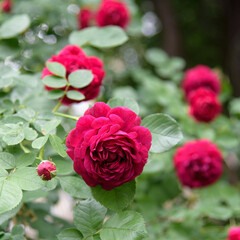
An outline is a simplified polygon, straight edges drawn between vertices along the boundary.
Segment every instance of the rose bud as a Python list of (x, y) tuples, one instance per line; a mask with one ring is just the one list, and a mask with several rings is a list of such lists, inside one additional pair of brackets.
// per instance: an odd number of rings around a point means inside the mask
[(9, 12), (12, 10), (12, 1), (10, 0), (3, 0), (1, 4), (1, 8), (2, 12), (8, 13)]
[(240, 240), (240, 227), (234, 227), (230, 228), (228, 235), (228, 240)]
[(46, 160), (44, 161), (43, 161), (38, 165), (37, 170), (38, 175), (43, 179), (41, 180), (46, 180), (46, 181), (50, 180), (56, 176), (56, 167), (54, 163), (50, 161)]
[(196, 121), (202, 122), (206, 122), (207, 123), (212, 121), (220, 114), (222, 110), (222, 106), (215, 93), (210, 90), (204, 88), (200, 88), (191, 94), (190, 103), (190, 115), (194, 117)]
[(79, 118), (75, 128), (69, 134), (66, 139), (67, 153), (74, 162), (74, 170), (81, 175), (85, 182), (92, 187), (99, 185), (106, 190), (110, 190), (134, 179), (142, 173), (144, 167), (147, 162), (149, 149), (150, 149), (152, 137), (150, 132), (147, 128), (140, 126), (141, 122), (141, 118), (136, 115), (133, 111), (126, 107), (116, 107), (112, 109), (106, 104), (102, 102), (98, 102), (84, 113), (84, 116)]
[(212, 143), (208, 140), (202, 139), (204, 140), (200, 140), (190, 141), (186, 143), (181, 147), (176, 150), (174, 157), (174, 163), (176, 172), (179, 179), (182, 184), (191, 188), (198, 188), (207, 186), (217, 181), (220, 177), (222, 173), (223, 164), (223, 160), (222, 155), (220, 151), (217, 146)]
[(185, 93), (187, 99), (189, 100), (190, 94), (196, 90), (203, 87), (207, 89), (212, 90), (215, 94), (219, 94), (221, 89), (221, 83), (219, 78), (217, 74), (207, 66), (201, 65), (197, 65), (197, 66), (186, 71), (184, 77), (182, 86)]
[[(74, 71), (83, 69), (90, 70), (93, 74), (94, 77), (91, 83), (87, 87), (79, 88), (69, 87), (68, 90), (69, 91), (73, 90), (78, 91), (84, 95), (85, 97), (84, 101), (90, 100), (96, 98), (99, 94), (102, 83), (105, 73), (103, 69), (103, 62), (99, 58), (95, 57), (87, 57), (84, 51), (80, 47), (73, 45), (68, 45), (61, 50), (58, 55), (53, 55), (51, 59), (48, 60), (48, 62), (56, 62), (60, 63), (65, 66), (66, 70), (66, 78), (68, 78), (68, 75)], [(61, 102), (66, 105), (83, 101), (83, 100), (78, 101), (70, 99), (65, 95)], [(55, 75), (45, 67), (42, 73), (42, 78), (43, 78), (49, 75)], [(49, 91), (54, 89), (50, 87), (46, 86), (44, 87)], [(63, 87), (62, 90), (65, 90), (66, 87)], [(78, 80), (81, 81), (81, 79)]]
[(102, 27), (105, 26), (113, 25), (118, 26), (125, 29), (129, 23), (130, 19), (130, 13), (129, 11), (126, 3), (114, 0), (103, 0), (97, 12), (96, 21), (98, 26)]
[(94, 12), (89, 8), (85, 7), (81, 9), (78, 15), (78, 27), (79, 29), (83, 29), (91, 26), (92, 24), (95, 20), (95, 12)]

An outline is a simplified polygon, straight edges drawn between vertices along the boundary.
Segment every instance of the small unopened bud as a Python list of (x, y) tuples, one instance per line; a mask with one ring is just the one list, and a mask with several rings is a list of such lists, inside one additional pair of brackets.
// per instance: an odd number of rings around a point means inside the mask
[(50, 180), (56, 176), (56, 167), (54, 163), (50, 161), (46, 160), (44, 161), (43, 161), (38, 165), (37, 170), (38, 175), (43, 179), (41, 180), (46, 180), (46, 181)]
[(11, 11), (12, 7), (12, 0), (3, 0), (1, 4), (1, 8), (2, 12), (5, 12), (6, 13)]

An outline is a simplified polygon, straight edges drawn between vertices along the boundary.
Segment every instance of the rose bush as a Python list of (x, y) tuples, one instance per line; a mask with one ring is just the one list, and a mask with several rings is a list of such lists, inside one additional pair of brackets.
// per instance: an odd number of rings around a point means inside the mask
[(178, 148), (174, 156), (174, 164), (177, 175), (181, 183), (186, 186), (193, 188), (205, 187), (217, 181), (220, 177), (222, 173), (222, 168), (223, 168), (222, 164), (223, 159), (220, 151), (217, 146), (212, 143), (208, 140), (199, 140), (191, 141), (186, 143), (182, 147)]
[(85, 112), (84, 116), (79, 119), (75, 128), (69, 134), (66, 140), (67, 152), (68, 154), (74, 162), (74, 170), (81, 175), (87, 184), (92, 187), (99, 185), (106, 190), (110, 190), (134, 179), (141, 174), (148, 158), (148, 152), (150, 148), (152, 139), (150, 131), (147, 128), (140, 126), (141, 120), (133, 111), (125, 107), (118, 107), (111, 109), (107, 104), (99, 102)]

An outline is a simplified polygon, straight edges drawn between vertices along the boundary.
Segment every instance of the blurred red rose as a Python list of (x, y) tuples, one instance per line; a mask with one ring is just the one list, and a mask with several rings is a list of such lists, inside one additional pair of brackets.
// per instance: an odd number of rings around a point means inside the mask
[(222, 173), (222, 161), (223, 161), (221, 153), (217, 146), (212, 143), (208, 140), (199, 140), (191, 141), (186, 143), (181, 147), (176, 150), (174, 157), (174, 163), (176, 172), (179, 179), (182, 184), (191, 188), (195, 188), (204, 187), (209, 185), (217, 181), (220, 177)]
[(56, 173), (56, 167), (54, 163), (50, 161), (46, 161), (48, 160), (44, 161), (43, 161), (38, 165), (37, 170), (38, 175), (42, 178), (42, 179), (47, 181), (53, 179), (51, 178), (55, 177)]
[(188, 100), (192, 92), (198, 89), (203, 87), (207, 89), (212, 90), (215, 94), (219, 94), (219, 93), (221, 89), (221, 83), (219, 78), (217, 74), (207, 66), (201, 65), (197, 65), (197, 66), (186, 71), (185, 74), (182, 85), (186, 96)]
[(230, 228), (228, 235), (228, 240), (240, 240), (240, 227), (234, 227)]
[(195, 91), (191, 94), (191, 98), (189, 99), (190, 103), (190, 115), (194, 117), (197, 121), (202, 122), (210, 122), (216, 118), (221, 112), (222, 110), (222, 106), (215, 93), (210, 90), (203, 88), (199, 88), (199, 89)]
[[(99, 93), (105, 73), (103, 69), (103, 62), (99, 58), (95, 57), (87, 57), (83, 50), (79, 46), (68, 45), (60, 51), (59, 55), (54, 55), (47, 61), (52, 62), (58, 62), (65, 66), (67, 71), (66, 78), (71, 73), (77, 70), (84, 69), (91, 70), (93, 74), (94, 78), (92, 82), (86, 87), (78, 89), (71, 87), (67, 90), (73, 90), (78, 91), (83, 94), (85, 97), (84, 101), (96, 98)], [(75, 100), (70, 99), (65, 96), (62, 101), (63, 104), (68, 105), (73, 103), (80, 102)], [(42, 78), (43, 78), (49, 75), (54, 75), (45, 66), (42, 73)], [(46, 86), (44, 87), (49, 91), (54, 89)]]
[(85, 7), (81, 9), (78, 15), (78, 27), (79, 29), (83, 29), (89, 27), (90, 27), (92, 22), (95, 21), (95, 12), (90, 9), (91, 8)]
[(96, 19), (97, 25), (101, 27), (104, 26), (115, 25), (121, 27), (125, 29), (129, 23), (130, 19), (130, 13), (129, 11), (126, 3), (114, 0), (103, 0), (97, 12)]
[(67, 153), (74, 162), (74, 170), (81, 175), (85, 182), (92, 187), (99, 185), (106, 190), (110, 190), (134, 179), (142, 173), (144, 166), (147, 162), (149, 149), (150, 149), (152, 137), (150, 132), (147, 128), (140, 126), (141, 120), (133, 111), (125, 107), (118, 107), (111, 109), (106, 103), (98, 102), (91, 108), (86, 111), (83, 117), (80, 117), (76, 125), (76, 128), (71, 131), (66, 139)]
[(1, 3), (1, 8), (2, 12), (6, 12), (6, 13), (11, 11), (12, 9), (12, 1), (10, 0), (3, 0)]

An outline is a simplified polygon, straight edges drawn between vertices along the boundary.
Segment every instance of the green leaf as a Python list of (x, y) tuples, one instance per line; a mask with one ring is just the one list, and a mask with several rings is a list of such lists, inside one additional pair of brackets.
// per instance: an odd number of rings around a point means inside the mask
[(130, 98), (113, 98), (109, 100), (107, 104), (112, 108), (117, 107), (123, 106), (128, 108), (135, 112), (138, 116), (139, 112), (139, 108), (138, 104), (134, 99)]
[(61, 98), (64, 94), (64, 91), (63, 90), (55, 89), (54, 90), (48, 91), (48, 93), (47, 97), (50, 99), (57, 99)]
[(81, 240), (83, 236), (82, 236), (81, 232), (80, 232), (76, 229), (63, 229), (65, 230), (61, 231), (61, 233), (57, 235), (58, 240)]
[(70, 44), (75, 44), (81, 46), (88, 44), (98, 48), (107, 48), (116, 47), (121, 45), (125, 43), (128, 39), (128, 37), (123, 29), (117, 26), (106, 26), (108, 27), (96, 28), (98, 27), (93, 27), (89, 28), (79, 31), (73, 31), (69, 38)]
[(33, 141), (38, 136), (37, 132), (33, 129), (29, 127), (23, 129), (25, 139), (31, 141)]
[(24, 191), (23, 194), (23, 198), (22, 200), (24, 203), (31, 202), (35, 201), (37, 199), (46, 197), (48, 193), (44, 191), (40, 190), (36, 190), (34, 191)]
[(46, 62), (46, 65), (49, 71), (55, 75), (61, 77), (65, 78), (66, 74), (66, 70), (64, 66), (64, 65), (61, 64), (57, 62)]
[(75, 88), (83, 88), (89, 85), (92, 81), (94, 77), (93, 76), (92, 71), (88, 70), (78, 70), (76, 71), (75, 71), (68, 76), (68, 80), (70, 85)]
[(15, 225), (12, 229), (11, 234), (12, 236), (19, 235), (24, 235), (25, 231), (24, 233), (24, 228), (20, 225)]
[(25, 167), (31, 165), (34, 161), (36, 157), (36, 154), (32, 152), (33, 153), (25, 153), (18, 158), (16, 162), (16, 167), (18, 168)]
[(40, 137), (36, 139), (32, 142), (32, 147), (36, 149), (41, 149), (46, 143), (48, 139), (49, 135), (45, 135), (45, 136)]
[(78, 198), (83, 198), (83, 199), (91, 197), (91, 191), (90, 189), (83, 180), (79, 177), (72, 176), (69, 176), (65, 177), (61, 177), (60, 179), (60, 183), (63, 190), (68, 193), (73, 197)]
[(8, 172), (4, 169), (1, 167), (0, 168), (0, 181), (5, 180), (7, 178), (8, 174)]
[(85, 99), (85, 96), (81, 93), (77, 91), (71, 90), (72, 91), (68, 91), (66, 95), (67, 95), (68, 98), (73, 100), (80, 101)]
[(73, 171), (73, 161), (71, 160), (72, 161), (57, 159), (55, 160), (54, 158), (53, 160), (56, 166), (58, 175), (68, 175), (72, 173)]
[(43, 125), (41, 129), (43, 134), (45, 135), (49, 134), (49, 133), (57, 128), (57, 127), (61, 122), (61, 120), (59, 119), (54, 119), (52, 120), (47, 122)]
[(0, 214), (9, 211), (15, 207), (19, 204), (22, 198), (22, 192), (20, 188), (14, 183), (9, 181), (1, 181), (0, 184)]
[(21, 189), (31, 191), (39, 189), (42, 187), (44, 182), (41, 179), (37, 174), (37, 172), (36, 168), (32, 167), (23, 167), (18, 169), (14, 172), (12, 174), (9, 178), (9, 182), (13, 182), (18, 185)]
[(30, 25), (30, 19), (28, 15), (24, 14), (20, 15), (16, 15), (12, 17), (5, 22), (0, 26), (0, 39), (5, 39), (12, 38), (24, 32)]
[(56, 178), (54, 178), (48, 181), (43, 181), (43, 185), (41, 189), (41, 190), (46, 191), (50, 191), (54, 190), (57, 186), (58, 182)]
[(135, 193), (136, 185), (135, 181), (131, 181), (131, 182), (126, 183), (119, 187), (113, 189), (109, 191), (102, 189), (99, 185), (93, 188), (91, 188), (93, 196), (93, 197), (105, 207), (115, 211), (120, 211), (127, 207), (133, 199)]
[(11, 169), (15, 168), (16, 164), (16, 162), (14, 156), (12, 154), (5, 152), (0, 152), (0, 164), (1, 168), (6, 169)]
[(10, 219), (18, 213), (22, 205), (21, 201), (17, 206), (10, 210), (1, 214), (0, 215), (0, 225), (1, 225), (5, 222)]
[(93, 199), (87, 199), (87, 200), (79, 202), (74, 208), (74, 225), (80, 230), (84, 237), (95, 234), (100, 228), (101, 227), (107, 211), (107, 209), (102, 206), (97, 202)]
[(149, 129), (152, 135), (152, 145), (150, 151), (154, 153), (160, 153), (168, 150), (174, 146), (181, 141), (183, 137), (180, 128), (178, 124), (174, 119), (169, 116), (165, 114), (152, 114), (143, 119), (142, 124), (142, 126), (144, 126)]
[(23, 109), (22, 109), (19, 111), (18, 112), (15, 116), (18, 116), (24, 119), (29, 122), (33, 120), (35, 116), (36, 113), (33, 109), (29, 108), (25, 108)]
[(121, 240), (125, 239), (130, 240), (140, 240), (146, 237), (147, 235), (145, 227), (144, 220), (140, 214), (132, 211), (125, 211), (118, 214), (116, 214), (110, 217), (103, 226), (103, 227), (100, 233), (100, 236), (102, 240)]
[(153, 49), (149, 49), (146, 53), (146, 58), (149, 63), (158, 67), (159, 67), (169, 59), (166, 53), (162, 50), (158, 48), (151, 48)]
[(62, 142), (63, 142), (62, 139), (55, 135), (51, 135), (49, 136), (50, 142), (52, 146), (55, 150), (60, 156), (65, 157), (67, 156), (67, 154)]
[(68, 84), (66, 80), (62, 78), (57, 77), (52, 75), (49, 75), (47, 76), (42, 80), (45, 85), (49, 87), (56, 88), (62, 88), (66, 86)]
[(21, 131), (17, 133), (10, 133), (9, 135), (5, 135), (3, 138), (3, 141), (8, 145), (16, 145), (22, 142), (23, 141), (25, 136), (24, 137), (24, 132)]

